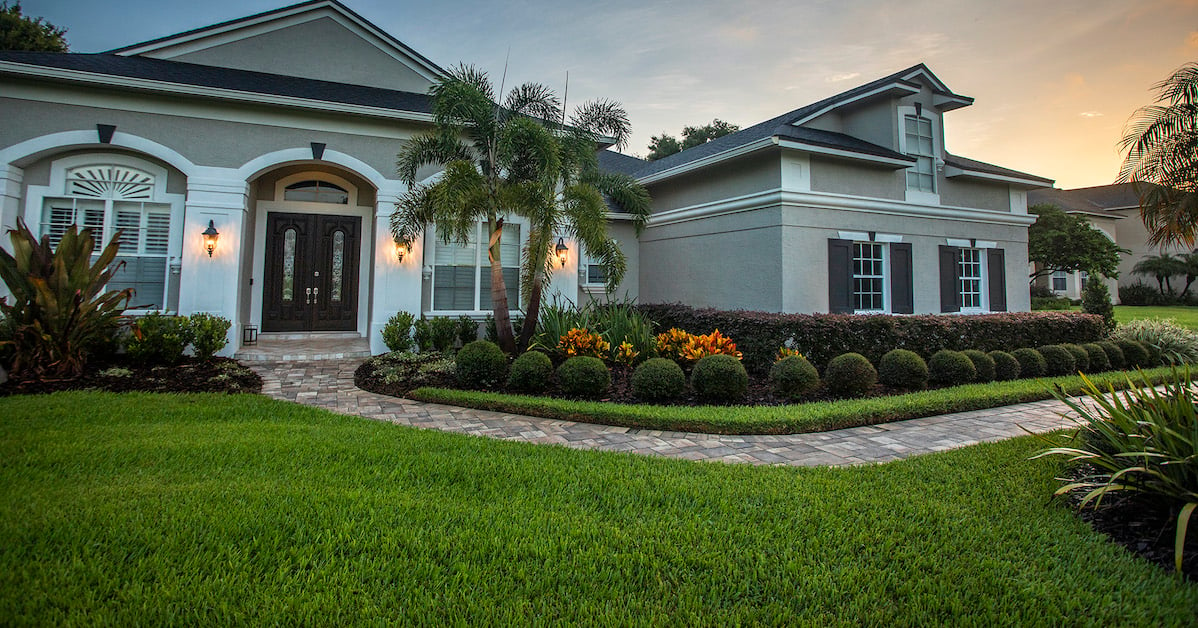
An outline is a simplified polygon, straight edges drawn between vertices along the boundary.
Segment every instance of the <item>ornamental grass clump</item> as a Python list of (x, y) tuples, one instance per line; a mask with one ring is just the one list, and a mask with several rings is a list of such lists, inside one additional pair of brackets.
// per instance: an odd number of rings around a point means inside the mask
[(1116, 340), (1138, 340), (1160, 351), (1162, 360), (1171, 364), (1181, 364), (1198, 363), (1198, 333), (1177, 324), (1175, 319), (1141, 319), (1118, 325), (1111, 337)]
[(1045, 374), (1051, 376), (1063, 376), (1076, 374), (1077, 370), (1074, 355), (1061, 345), (1044, 345), (1036, 348), (1045, 361), (1046, 370)]
[(664, 358), (652, 358), (642, 363), (635, 369), (631, 378), (631, 387), (635, 396), (646, 401), (655, 402), (672, 401), (682, 396), (686, 387), (686, 377), (680, 366), (672, 360)]
[(1088, 354), (1090, 371), (1097, 373), (1111, 370), (1111, 363), (1105, 350), (1096, 343), (1088, 343), (1079, 346)]
[(994, 359), (990, 357), (987, 353), (977, 350), (966, 350), (962, 352), (974, 365), (976, 373), (975, 381), (980, 382), (987, 382), (994, 381), (996, 377), (996, 365)]
[(458, 352), (455, 358), (455, 370), (458, 381), (463, 387), (479, 389), (493, 388), (505, 380), (508, 367), (507, 357), (497, 344), (484, 340), (478, 340), (467, 344)]
[(1175, 569), (1180, 574), (1188, 526), (1198, 503), (1198, 397), (1191, 383), (1191, 373), (1187, 367), (1183, 372), (1175, 369), (1159, 391), (1142, 372), (1135, 379), (1128, 377), (1128, 389), (1116, 393), (1111, 385), (1104, 391), (1083, 376), (1085, 400), (1075, 400), (1064, 394), (1055, 395), (1073, 411), (1070, 417), (1078, 427), (1066, 437), (1040, 436), (1050, 447), (1035, 457), (1058, 455), (1067, 457), (1081, 476), (1058, 489), (1054, 495), (1078, 492), (1081, 496), (1079, 507), (1099, 508), (1106, 497), (1133, 494), (1156, 506), (1176, 511), (1175, 546)]
[(921, 390), (927, 387), (929, 378), (929, 369), (923, 358), (913, 351), (901, 349), (895, 349), (883, 355), (879, 362), (877, 370), (879, 381), (888, 387), (906, 390)]
[(819, 375), (814, 366), (801, 354), (788, 356), (775, 362), (769, 373), (769, 377), (774, 393), (779, 396), (790, 399), (797, 399), (815, 390), (819, 384)]
[(545, 354), (539, 351), (527, 351), (516, 359), (511, 365), (507, 381), (507, 386), (510, 390), (535, 394), (543, 392), (548, 388), (550, 378), (553, 372), (553, 365), (551, 359)]
[(960, 352), (948, 350), (942, 350), (935, 353), (928, 361), (929, 373), (929, 378), (932, 383), (943, 386), (951, 386), (962, 385), (974, 381), (977, 376), (977, 371), (969, 357)]
[(1047, 364), (1045, 359), (1037, 349), (1025, 348), (1021, 348), (1016, 350), (1011, 354), (1018, 362), (1020, 366), (1020, 376), (1024, 378), (1033, 378), (1042, 377), (1046, 374), (1047, 368)]
[(838, 396), (847, 397), (862, 396), (871, 390), (877, 382), (878, 374), (873, 365), (862, 354), (850, 352), (836, 357), (829, 361), (824, 373), (824, 381), (829, 391)]
[(696, 363), (691, 376), (691, 385), (700, 399), (716, 403), (728, 403), (742, 400), (747, 391), (749, 380), (746, 370), (737, 357), (726, 354), (715, 354), (703, 357)]
[(994, 362), (995, 381), (1006, 381), (1018, 379), (1021, 375), (1021, 364), (1012, 354), (1004, 351), (997, 350), (986, 353)]
[(557, 377), (560, 390), (567, 396), (585, 398), (598, 398), (603, 396), (607, 391), (610, 385), (610, 372), (601, 359), (590, 356), (576, 356), (568, 359), (557, 368)]

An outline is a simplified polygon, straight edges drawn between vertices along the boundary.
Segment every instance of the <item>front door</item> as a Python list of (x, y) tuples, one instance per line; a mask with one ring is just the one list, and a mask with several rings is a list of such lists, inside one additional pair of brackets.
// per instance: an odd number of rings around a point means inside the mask
[(360, 217), (270, 212), (267, 218), (266, 254), (262, 330), (266, 332), (355, 331), (357, 320)]

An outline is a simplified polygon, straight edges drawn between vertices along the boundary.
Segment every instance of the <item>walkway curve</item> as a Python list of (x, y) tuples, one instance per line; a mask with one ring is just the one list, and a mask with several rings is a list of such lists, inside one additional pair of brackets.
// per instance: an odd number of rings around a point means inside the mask
[(878, 463), (980, 443), (1002, 440), (1032, 432), (1047, 432), (1073, 424), (1059, 414), (1067, 410), (1062, 402), (1050, 400), (824, 432), (786, 435), (721, 435), (637, 429), (524, 416), (415, 401), (363, 391), (354, 385), (354, 371), (362, 360), (249, 363), (263, 377), (263, 394), (274, 398), (397, 424), (509, 440), (697, 460), (793, 466), (839, 466)]

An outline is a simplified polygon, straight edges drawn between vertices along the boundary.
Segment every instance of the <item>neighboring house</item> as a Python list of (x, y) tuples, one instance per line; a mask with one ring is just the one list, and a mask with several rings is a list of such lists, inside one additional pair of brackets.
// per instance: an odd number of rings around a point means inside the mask
[[(432, 128), (428, 89), (444, 70), (334, 0), (311, 1), (98, 54), (0, 52), (0, 218), (7, 229), (21, 216), (35, 232), (54, 238), (72, 223), (95, 227), (106, 239), (121, 229), (126, 267), (112, 286), (136, 288), (139, 311), (213, 312), (234, 321), (229, 351), (236, 350), (243, 326), (256, 325), (265, 333), (333, 332), (366, 338), (374, 352), (384, 351), (380, 329), (395, 311), (482, 318), (489, 312), (489, 277), (482, 231), (465, 246), (440, 244), (431, 232), (409, 250), (399, 250), (389, 235), (389, 218), (406, 187), (394, 173), (395, 155), (410, 137)], [(944, 150), (942, 114), (973, 102), (952, 92), (920, 65), (654, 163), (603, 151), (603, 167), (635, 174), (653, 193), (653, 217), (639, 241), (627, 216), (613, 211), (612, 235), (627, 254), (629, 272), (616, 297), (785, 312), (971, 312), (1028, 309), (1026, 190), (1052, 181), (951, 155)], [(601, 298), (604, 270), (563, 233), (570, 254), (552, 278), (548, 295), (574, 301)], [(519, 293), (517, 265), (527, 228), (516, 218), (503, 233), (512, 302)], [(203, 233), (211, 228), (220, 234), (210, 254)]]

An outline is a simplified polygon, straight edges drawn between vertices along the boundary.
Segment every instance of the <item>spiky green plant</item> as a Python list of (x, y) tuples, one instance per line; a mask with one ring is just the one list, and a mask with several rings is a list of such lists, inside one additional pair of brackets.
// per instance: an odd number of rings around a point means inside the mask
[(1164, 319), (1138, 319), (1118, 325), (1110, 337), (1115, 340), (1137, 340), (1151, 345), (1159, 350), (1167, 363), (1180, 364), (1198, 363), (1198, 333), (1177, 324), (1176, 319), (1168, 318)]
[(116, 261), (121, 233), (117, 232), (96, 259), (92, 260), (94, 241), (90, 228), (78, 232), (75, 226), (68, 227), (56, 247), (52, 246), (48, 235), (39, 240), (19, 218), (16, 228), (9, 231), (13, 253), (0, 249), (0, 275), (14, 298), (12, 302), (0, 301), (0, 309), (12, 327), (12, 338), (2, 342), (12, 350), (12, 375), (14, 379), (75, 378), (83, 372), (90, 352), (111, 340), (119, 324), (119, 319), (133, 293), (132, 289), (105, 291), (105, 287), (124, 263)]

